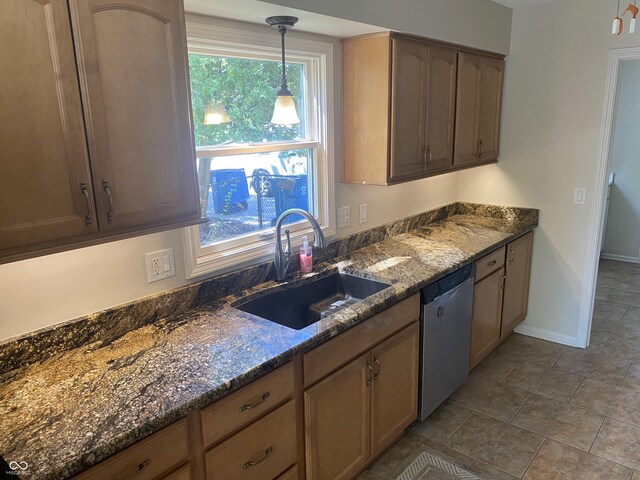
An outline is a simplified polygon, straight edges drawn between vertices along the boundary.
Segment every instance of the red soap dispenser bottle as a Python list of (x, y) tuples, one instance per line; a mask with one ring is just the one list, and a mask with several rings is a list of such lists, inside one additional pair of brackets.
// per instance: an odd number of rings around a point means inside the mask
[(311, 273), (313, 268), (313, 253), (312, 248), (313, 247), (309, 246), (307, 236), (303, 236), (303, 243), (300, 249), (300, 269), (301, 273)]

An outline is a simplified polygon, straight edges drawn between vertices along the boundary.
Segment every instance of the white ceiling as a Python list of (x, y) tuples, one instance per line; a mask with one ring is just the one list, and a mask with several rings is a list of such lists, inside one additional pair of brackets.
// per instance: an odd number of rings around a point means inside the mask
[(335, 37), (346, 37), (382, 31), (386, 29), (374, 26), (313, 13), (254, 0), (184, 0), (185, 9), (187, 12), (252, 23), (266, 26), (265, 18), (274, 15), (290, 15), (299, 17), (299, 22), (295, 25), (296, 30), (307, 32), (327, 35)]
[(533, 6), (540, 5), (562, 1), (563, 0), (492, 0), (495, 2), (504, 5), (513, 9), (523, 7)]

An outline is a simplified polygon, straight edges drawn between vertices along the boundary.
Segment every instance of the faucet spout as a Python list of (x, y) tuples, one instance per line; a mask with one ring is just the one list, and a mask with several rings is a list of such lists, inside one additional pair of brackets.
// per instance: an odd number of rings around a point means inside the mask
[(283, 249), (281, 238), (282, 225), (285, 219), (291, 215), (300, 215), (306, 218), (312, 226), (314, 234), (314, 239), (313, 246), (320, 248), (325, 247), (325, 238), (320, 226), (314, 217), (308, 212), (302, 209), (297, 208), (293, 208), (287, 210), (280, 215), (277, 220), (275, 226), (275, 253), (274, 264), (276, 272), (276, 280), (281, 281), (285, 278), (288, 267), (292, 257), (289, 235), (287, 235), (287, 247)]

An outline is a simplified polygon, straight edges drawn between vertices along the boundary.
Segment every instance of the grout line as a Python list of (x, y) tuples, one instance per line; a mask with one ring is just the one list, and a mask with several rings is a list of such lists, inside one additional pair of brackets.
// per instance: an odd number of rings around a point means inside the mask
[(630, 470), (632, 471), (632, 478), (635, 471), (635, 469), (634, 468), (616, 461), (601, 456), (594, 453), (589, 453), (589, 455), (591, 455), (599, 459), (601, 459), (614, 464)]
[(528, 471), (538, 455), (545, 444), (547, 443), (548, 437), (544, 437), (544, 439), (540, 446), (532, 458), (521, 477), (522, 478), (525, 476)]
[(464, 420), (455, 430), (452, 434), (448, 436), (448, 437), (442, 445), (443, 446), (445, 446), (451, 439), (471, 417), (475, 412), (471, 410), (469, 414)]
[[(618, 386), (622, 387), (625, 380), (630, 370), (632, 365), (633, 365), (633, 361), (632, 363), (630, 363), (626, 370), (626, 371), (619, 385)], [(628, 387), (623, 387), (626, 388)]]
[(510, 424), (512, 424), (511, 423), (520, 411), (522, 408), (533, 394), (531, 391), (525, 400), (520, 406), (511, 418), (507, 423)]
[[(567, 405), (570, 405), (575, 395), (579, 389), (582, 385), (586, 377), (583, 377), (580, 383), (569, 399), (567, 403)], [(584, 408), (583, 406), (582, 408)]]
[(599, 434), (604, 424), (604, 423), (608, 417), (604, 416), (604, 417), (598, 430), (588, 450), (588, 453), (591, 453), (591, 449), (592, 449)]

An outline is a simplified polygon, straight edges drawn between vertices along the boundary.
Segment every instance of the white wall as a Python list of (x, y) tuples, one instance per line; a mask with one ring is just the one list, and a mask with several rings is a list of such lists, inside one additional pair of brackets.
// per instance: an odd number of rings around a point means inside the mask
[[(140, 237), (17, 262), (0, 266), (0, 339), (4, 339), (124, 303), (165, 290), (187, 284), (184, 275), (181, 230), (167, 232)], [(420, 9), (415, 0), (393, 1), (395, 29), (442, 38), (456, 42), (499, 51), (507, 50), (510, 27), (510, 12), (486, 0), (441, 0), (429, 3), (429, 10)], [(352, 226), (338, 231), (338, 237), (453, 202), (457, 199), (457, 174), (451, 174), (386, 188), (382, 187), (340, 184), (339, 179), (342, 171), (340, 134), (341, 130), (341, 119), (338, 113), (336, 121), (336, 207), (351, 205)], [(177, 277), (147, 285), (144, 263), (144, 253), (170, 247), (175, 249)], [(372, 2), (362, 3), (360, 9), (349, 14), (364, 22), (379, 9), (376, 19), (388, 11), (392, 2), (378, 1), (374, 9)], [(336, 48), (335, 112), (341, 112), (340, 64), (340, 49)], [(416, 28), (415, 11), (422, 12), (430, 25), (434, 25), (434, 34)], [(359, 203), (368, 203), (368, 224), (358, 225), (356, 213)], [(463, 23), (459, 19), (462, 7), (469, 9)], [(311, 2), (301, 0), (298, 7), (311, 9)], [(474, 24), (470, 16), (485, 19)], [(446, 38), (437, 33), (449, 32)], [(306, 35), (291, 31), (291, 35)]]
[[(640, 35), (611, 36), (610, 30), (616, 3), (597, 0), (569, 0), (557, 3), (514, 10), (511, 49), (506, 68), (500, 163), (459, 174), (458, 193), (460, 200), (529, 206), (541, 209), (540, 226), (535, 232), (529, 313), (523, 329), (528, 333), (570, 343), (576, 341), (579, 306), (585, 280), (586, 242), (594, 200), (591, 194), (596, 184), (596, 170), (608, 53), (611, 48), (640, 45)], [(588, 191), (586, 206), (572, 205), (573, 187), (586, 187)]]
[(617, 103), (610, 164), (610, 170), (616, 173), (615, 182), (612, 191), (604, 245), (604, 254), (627, 258), (632, 261), (640, 261), (640, 137), (638, 130), (640, 123), (640, 60), (629, 60), (622, 63), (618, 82)]

